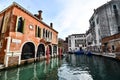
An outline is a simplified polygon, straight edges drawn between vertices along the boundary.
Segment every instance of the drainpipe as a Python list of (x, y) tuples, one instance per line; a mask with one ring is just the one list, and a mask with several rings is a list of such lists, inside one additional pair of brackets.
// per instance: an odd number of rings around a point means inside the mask
[(8, 58), (10, 57), (7, 56), (10, 51), (10, 49), (11, 37), (6, 37), (7, 41), (7, 44), (5, 53), (6, 53), (4, 61), (5, 65), (5, 67), (8, 67)]

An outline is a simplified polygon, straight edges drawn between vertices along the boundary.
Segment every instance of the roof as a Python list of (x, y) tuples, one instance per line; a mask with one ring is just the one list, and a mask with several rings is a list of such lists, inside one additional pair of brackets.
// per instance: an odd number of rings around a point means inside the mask
[(68, 36), (68, 37), (73, 36), (82, 35), (86, 35), (84, 33), (82, 34), (73, 34)]
[(86, 35), (84, 34), (72, 34), (72, 36), (81, 35)]
[(95, 9), (94, 8), (94, 12), (90, 18), (89, 21), (89, 23), (91, 19), (92, 20), (93, 19), (95, 14), (101, 9), (108, 5), (109, 4), (115, 0), (111, 0), (113, 1), (110, 1), (102, 5)]
[(14, 6), (16, 6), (26, 13), (31, 16), (38, 21), (44, 25), (51, 29), (57, 33), (59, 33), (54, 29), (52, 28), (44, 22), (40, 20), (36, 17), (30, 12), (26, 9), (22, 7), (22, 6), (15, 2), (12, 3), (14, 4), (12, 4), (0, 12), (0, 14), (4, 13), (5, 11)]

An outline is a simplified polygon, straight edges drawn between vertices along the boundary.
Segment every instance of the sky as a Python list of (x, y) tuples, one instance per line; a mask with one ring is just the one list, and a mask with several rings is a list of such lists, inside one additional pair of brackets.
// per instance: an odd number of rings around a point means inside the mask
[(106, 3), (111, 0), (0, 0), (0, 11), (1, 11), (10, 5), (14, 2), (16, 2), (23, 7), (33, 14), (39, 13), (38, 12), (38, 10), (42, 10), (43, 11), (42, 15), (43, 21), (44, 22), (49, 25), (52, 21), (53, 24), (53, 28), (57, 31), (58, 31), (58, 37), (64, 39), (69, 35), (74, 34), (78, 34), (85, 33), (89, 28), (89, 20), (94, 12), (94, 8), (95, 9)]

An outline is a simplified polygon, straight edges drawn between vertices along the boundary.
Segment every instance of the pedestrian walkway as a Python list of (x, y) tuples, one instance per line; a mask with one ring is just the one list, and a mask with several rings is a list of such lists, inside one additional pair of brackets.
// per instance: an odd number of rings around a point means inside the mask
[(116, 54), (114, 53), (104, 53), (103, 56), (107, 57), (116, 58)]
[(98, 53), (92, 52), (92, 54), (100, 56), (108, 57), (112, 58), (116, 58), (116, 54), (114, 53)]

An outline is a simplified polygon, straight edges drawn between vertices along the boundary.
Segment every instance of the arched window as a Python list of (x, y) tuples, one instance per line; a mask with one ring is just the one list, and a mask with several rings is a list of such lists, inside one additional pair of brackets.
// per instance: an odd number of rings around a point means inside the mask
[(24, 20), (23, 21), (22, 17), (19, 17), (18, 20), (17, 28), (17, 32), (19, 32), (23, 33)]

